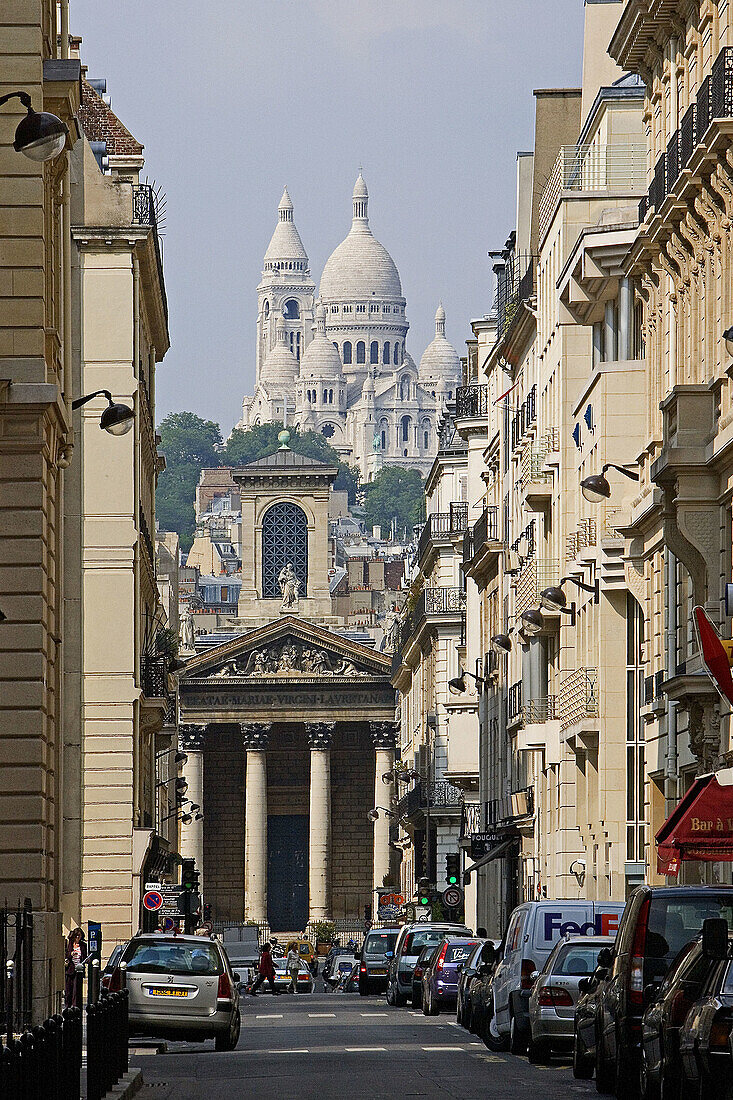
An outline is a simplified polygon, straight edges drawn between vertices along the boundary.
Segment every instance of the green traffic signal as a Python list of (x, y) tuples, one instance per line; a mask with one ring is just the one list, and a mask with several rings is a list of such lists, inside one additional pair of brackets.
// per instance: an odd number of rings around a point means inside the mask
[(449, 886), (455, 886), (460, 884), (460, 855), (456, 852), (446, 854), (446, 880)]

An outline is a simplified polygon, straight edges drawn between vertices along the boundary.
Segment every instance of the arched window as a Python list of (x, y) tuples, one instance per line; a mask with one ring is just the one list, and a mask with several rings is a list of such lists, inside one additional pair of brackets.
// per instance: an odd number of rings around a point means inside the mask
[(387, 446), (386, 441), (386, 431), (382, 429), (381, 434), (381, 447), (382, 451), (385, 451)]
[(298, 301), (295, 299), (288, 299), (283, 306), (283, 316), (289, 320), (300, 319), (300, 307)]
[(348, 365), (352, 363), (352, 345), (350, 341), (345, 341), (343, 347), (343, 361), (344, 365)]
[(410, 441), (411, 418), (408, 416), (401, 417), (401, 434), (403, 443), (409, 443)]
[(333, 437), (335, 433), (335, 429), (334, 425), (330, 424), (324, 424), (321, 429), (321, 433), (325, 438), (329, 439)]
[(298, 361), (300, 361), (301, 355), (301, 333), (297, 331), (296, 336), (296, 347), (295, 354)]
[(383, 361), (385, 365), (390, 365), (390, 344), (387, 342), (385, 342), (383, 350)]
[(378, 364), (379, 360), (379, 345), (377, 341), (372, 341), (370, 345), (370, 364)]
[(324, 389), (323, 392), (323, 404), (327, 403), (328, 399), (328, 391)]
[(364, 341), (358, 341), (356, 348), (356, 360), (357, 364), (364, 364), (366, 361), (366, 346)]
[(307, 595), (308, 559), (308, 528), (306, 515), (298, 505), (290, 502), (280, 502), (273, 505), (265, 514), (262, 525), (262, 598), (267, 599), (281, 598), (281, 592), (278, 580), (281, 571), (290, 563), (300, 583), (300, 597)]
[(395, 343), (394, 348), (394, 365), (400, 365), (400, 347), (399, 343)]
[(333, 391), (331, 388), (329, 391), (328, 402), (329, 404), (333, 404)]
[(265, 300), (263, 310), (264, 319), (268, 321), (270, 310), (270, 305), (268, 300)]
[(423, 446), (426, 451), (429, 446), (429, 432), (426, 430), (424, 430), (423, 437)]

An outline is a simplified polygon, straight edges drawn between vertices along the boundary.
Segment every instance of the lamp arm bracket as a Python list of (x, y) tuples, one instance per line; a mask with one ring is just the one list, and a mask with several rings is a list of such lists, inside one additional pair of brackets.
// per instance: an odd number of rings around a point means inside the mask
[(32, 111), (32, 103), (30, 95), (28, 93), (21, 91), (14, 91), (0, 97), (0, 105), (4, 104), (13, 98), (18, 98), (22, 104), (28, 111)]
[(111, 392), (105, 389), (103, 389), (74, 400), (71, 405), (72, 410), (76, 410), (95, 398), (102, 395), (106, 397), (111, 404), (112, 398)]

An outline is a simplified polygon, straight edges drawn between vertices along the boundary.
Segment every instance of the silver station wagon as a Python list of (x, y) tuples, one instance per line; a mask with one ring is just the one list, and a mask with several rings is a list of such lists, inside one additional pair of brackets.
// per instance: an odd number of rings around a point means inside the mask
[(227, 1051), (236, 1047), (240, 1032), (239, 975), (232, 971), (225, 952), (218, 940), (200, 936), (136, 935), (129, 941), (110, 980), (110, 991), (126, 986), (129, 992), (129, 1028), (131, 1034), (196, 1041), (214, 1037), (216, 1050)]

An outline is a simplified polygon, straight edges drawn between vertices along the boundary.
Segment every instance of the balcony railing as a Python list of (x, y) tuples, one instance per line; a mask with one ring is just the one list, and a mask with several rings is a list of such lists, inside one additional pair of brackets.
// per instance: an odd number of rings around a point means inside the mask
[(157, 199), (156, 194), (151, 185), (147, 184), (133, 184), (132, 209), (132, 220), (133, 224), (152, 227), (153, 233), (153, 239), (164, 312), (167, 322), (168, 316), (168, 311), (163, 272), (163, 264), (162, 245), (159, 233)]
[(558, 559), (530, 559), (526, 564), (521, 573), (518, 580), (515, 601), (515, 613), (518, 619), (530, 606), (536, 606), (539, 600), (540, 594), (544, 589), (558, 584), (560, 579), (560, 568)]
[(475, 551), (478, 552), (486, 543), (498, 541), (498, 507), (494, 505), (485, 507), (481, 515), (474, 525), (473, 532), (473, 538)]
[(506, 334), (515, 318), (521, 303), (532, 297), (534, 288), (535, 257), (530, 253), (511, 251), (501, 267), (495, 268), (497, 275), (496, 309), (498, 321), (497, 335), (500, 339)]
[(446, 539), (453, 535), (461, 535), (466, 531), (468, 524), (468, 504), (464, 502), (456, 502), (450, 504), (450, 511), (446, 513), (433, 513), (427, 517), (427, 521), (422, 527), (418, 541), (418, 560), (422, 560), (428, 548), (430, 542), (440, 538)]
[(476, 418), (488, 415), (490, 405), (489, 388), (486, 384), (459, 387), (456, 391), (456, 419), (465, 418)]
[(534, 699), (526, 701), (522, 706), (521, 711), (524, 725), (547, 722), (556, 719), (557, 713), (556, 698), (553, 694), (543, 699)]
[(463, 801), (462, 808), (460, 835), (460, 839), (469, 838), (472, 834), (481, 832), (482, 822), (481, 804), (477, 802), (468, 802)]
[(522, 682), (518, 681), (509, 688), (507, 699), (507, 721), (512, 722), (522, 715)]
[(456, 587), (454, 588), (436, 588), (424, 589), (420, 595), (416, 604), (414, 616), (416, 623), (428, 616), (460, 615), (466, 610), (466, 594), (464, 589)]
[(504, 798), (492, 800), (486, 803), (485, 817), (487, 829), (491, 829), (494, 825), (520, 819), (525, 819), (534, 815), (534, 789), (530, 786), (512, 792)]
[(420, 781), (398, 801), (397, 812), (399, 817), (413, 817), (420, 811), (442, 808), (450, 809), (462, 806), (464, 797), (463, 791), (446, 780), (440, 780), (430, 783)]
[(536, 394), (537, 388), (536, 383), (531, 389), (525, 399), (514, 414), (511, 424), (511, 447), (513, 451), (522, 440), (529, 429), (536, 421)]
[(167, 669), (168, 659), (164, 657), (155, 657), (143, 654), (141, 658), (140, 669), (140, 678), (143, 695), (147, 698), (167, 698), (168, 693), (167, 684)]
[(569, 191), (590, 192), (610, 190), (644, 190), (646, 183), (646, 146), (642, 143), (627, 143), (614, 145), (598, 145), (562, 146), (541, 198), (539, 208), (539, 238), (543, 238), (549, 226), (563, 192)]
[(562, 729), (565, 730), (577, 722), (590, 718), (596, 718), (599, 714), (598, 691), (598, 671), (594, 668), (587, 668), (574, 671), (564, 677), (561, 683), (559, 703), (559, 715)]

